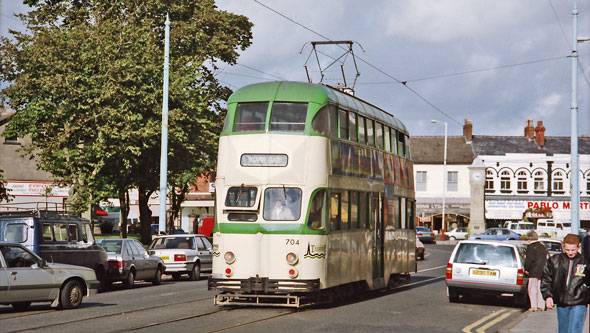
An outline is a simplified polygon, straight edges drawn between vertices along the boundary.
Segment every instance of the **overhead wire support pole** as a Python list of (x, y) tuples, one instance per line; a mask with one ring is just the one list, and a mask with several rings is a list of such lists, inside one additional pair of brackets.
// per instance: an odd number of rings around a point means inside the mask
[(159, 225), (159, 231), (166, 231), (166, 219), (167, 213), (166, 209), (167, 195), (167, 155), (168, 133), (168, 101), (169, 79), (169, 55), (170, 23), (169, 16), (167, 13), (165, 24), (165, 46), (164, 63), (163, 86), (162, 126), (161, 149), (160, 176)]
[(579, 232), (580, 221), (579, 216), (579, 201), (578, 158), (578, 123), (577, 86), (577, 73), (578, 59), (577, 46), (578, 40), (577, 36), (578, 12), (574, 4), (574, 8), (572, 12), (573, 23), (572, 56), (572, 83), (571, 118), (571, 150), (570, 155), (571, 159), (570, 178), (571, 222), (571, 232), (577, 235)]

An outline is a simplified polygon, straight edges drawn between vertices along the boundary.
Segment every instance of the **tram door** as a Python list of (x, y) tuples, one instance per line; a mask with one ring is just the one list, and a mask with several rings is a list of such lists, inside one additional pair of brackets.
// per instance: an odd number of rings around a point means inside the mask
[(371, 193), (370, 208), (371, 225), (374, 233), (373, 254), (373, 280), (384, 276), (384, 264), (383, 241), (383, 227), (382, 211), (383, 207), (382, 202), (382, 197), (380, 193)]

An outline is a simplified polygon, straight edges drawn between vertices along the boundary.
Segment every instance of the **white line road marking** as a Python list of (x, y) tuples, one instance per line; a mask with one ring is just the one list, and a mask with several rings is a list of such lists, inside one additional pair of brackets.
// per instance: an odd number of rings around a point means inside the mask
[(494, 325), (503, 320), (518, 310), (512, 310), (506, 313), (505, 313), (493, 320), (492, 320), (485, 325), (481, 327), (476, 330), (477, 333), (485, 333), (485, 330), (490, 327)]
[(405, 284), (400, 285), (392, 289), (397, 289), (406, 288), (413, 285), (420, 284), (424, 283), (428, 281), (440, 279), (444, 279), (443, 275), (438, 277), (433, 277), (428, 279)]
[(447, 267), (445, 266), (447, 265), (443, 265), (441, 266), (433, 267), (421, 270), (420, 269), (417, 273), (425, 272), (427, 271), (443, 268)]
[(462, 332), (466, 333), (470, 333), (472, 328), (476, 327), (493, 318), (500, 315), (505, 312), (509, 310), (507, 309), (503, 309), (496, 312), (492, 313), (473, 323), (463, 328)]

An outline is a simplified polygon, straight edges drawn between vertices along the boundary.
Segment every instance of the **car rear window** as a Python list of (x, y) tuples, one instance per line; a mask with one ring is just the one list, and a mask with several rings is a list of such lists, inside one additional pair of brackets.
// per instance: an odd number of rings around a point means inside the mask
[(518, 267), (515, 254), (513, 248), (508, 246), (502, 246), (487, 244), (461, 243), (453, 261), (456, 263), (462, 263), (486, 265), (495, 266)]
[(194, 249), (193, 242), (193, 237), (167, 237), (163, 238), (155, 239), (151, 245), (149, 249)]
[(122, 240), (115, 240), (101, 239), (97, 241), (98, 245), (105, 249), (106, 253), (112, 253), (121, 254), (122, 242)]

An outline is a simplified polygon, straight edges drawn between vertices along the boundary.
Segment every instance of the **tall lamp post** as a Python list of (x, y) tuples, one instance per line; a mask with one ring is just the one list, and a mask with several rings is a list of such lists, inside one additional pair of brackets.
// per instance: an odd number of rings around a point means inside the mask
[(447, 165), (447, 122), (436, 120), (431, 120), (432, 123), (440, 123), (444, 125), (444, 148), (443, 171), (443, 186), (442, 209), (442, 230), (441, 237), (443, 241), (445, 238), (444, 233), (446, 224), (445, 223), (445, 210), (446, 202), (447, 178), (446, 163)]

